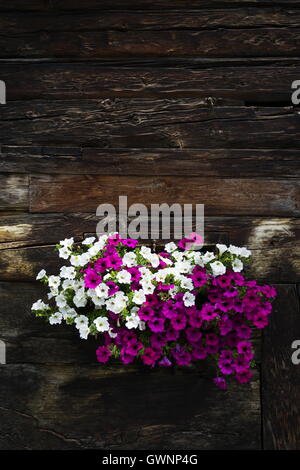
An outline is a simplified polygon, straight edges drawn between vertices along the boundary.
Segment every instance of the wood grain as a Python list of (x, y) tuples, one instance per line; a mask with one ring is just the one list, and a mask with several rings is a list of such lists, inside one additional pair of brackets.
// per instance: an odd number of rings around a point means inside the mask
[(107, 65), (85, 63), (84, 67), (79, 63), (33, 63), (23, 63), (19, 64), (3, 63), (1, 67), (1, 79), (6, 82), (8, 100), (35, 99), (39, 98), (60, 100), (89, 98), (90, 99), (128, 97), (168, 98), (177, 97), (213, 98), (214, 102), (219, 98), (240, 100), (253, 103), (291, 103), (291, 85), (293, 81), (298, 80), (300, 73), (300, 66), (285, 64), (285, 66), (276, 65), (262, 66), (240, 66), (220, 65), (215, 67), (203, 66), (199, 69), (196, 62), (193, 66), (184, 66), (179, 61), (179, 68), (169, 66), (166, 62), (162, 68), (150, 63), (148, 67), (122, 65), (122, 74), (119, 67), (114, 67)]
[(17, 173), (37, 173), (95, 175), (130, 175), (139, 176), (147, 174), (159, 176), (175, 175), (180, 176), (224, 177), (273, 177), (282, 179), (299, 178), (300, 174), (298, 150), (277, 150), (209, 149), (205, 150), (153, 149), (107, 149), (71, 147), (37, 147), (3, 146), (0, 150), (0, 172)]
[(48, 101), (16, 102), (0, 107), (0, 137), (2, 144), (34, 145), (39, 144), (50, 146), (57, 145), (72, 146), (76, 145), (92, 147), (115, 148), (212, 148), (299, 148), (299, 140), (298, 136), (300, 117), (296, 109), (289, 107), (232, 107), (212, 106), (209, 101), (201, 99), (121, 99), (85, 100), (78, 104), (73, 101)]
[[(28, 448), (41, 449), (79, 449), (84, 448), (103, 449), (225, 449), (253, 449), (260, 446), (260, 418), (259, 389), (257, 379), (248, 387), (244, 388), (234, 384), (229, 392), (223, 393), (216, 388), (212, 389), (207, 367), (199, 370), (157, 371), (133, 367), (115, 367), (95, 365), (84, 365), (46, 366), (26, 364), (19, 365), (9, 364), (1, 367), (1, 385), (0, 389), (1, 409), (1, 432), (6, 435), (5, 443), (1, 440), (1, 448), (10, 449)], [(231, 413), (234, 406), (235, 413)]]
[(81, 58), (86, 60), (108, 58), (145, 57), (179, 57), (183, 55), (189, 57), (229, 58), (241, 56), (246, 57), (294, 57), (298, 54), (300, 43), (300, 28), (281, 28), (245, 29), (221, 29), (188, 31), (184, 30), (164, 31), (129, 31), (57, 32), (28, 33), (22, 36), (8, 35), (0, 38), (0, 58), (28, 58), (32, 59), (45, 57), (60, 58)]
[(292, 363), (291, 356), (294, 351), (291, 347), (293, 341), (299, 339), (300, 327), (300, 313), (296, 287), (291, 285), (282, 286), (278, 288), (278, 298), (276, 302), (272, 320), (264, 333), (262, 368), (262, 393), (264, 436), (264, 445), (265, 449), (288, 450), (299, 450), (300, 434), (299, 409), (298, 405), (300, 397), (300, 367)]
[[(140, 177), (77, 175), (63, 176), (59, 175), (53, 176), (42, 176), (31, 177), (30, 192), (30, 212), (94, 212), (99, 204), (110, 202), (117, 208), (120, 195), (126, 195), (128, 199), (128, 206), (134, 203), (144, 203), (150, 208), (150, 204), (172, 203), (187, 204), (204, 204), (206, 215), (252, 215), (299, 216), (300, 212), (299, 204), (299, 194), (300, 182), (294, 181), (268, 180), (267, 185), (265, 180), (255, 179), (211, 179), (188, 177)], [(235, 205), (238, 197), (239, 205)]]

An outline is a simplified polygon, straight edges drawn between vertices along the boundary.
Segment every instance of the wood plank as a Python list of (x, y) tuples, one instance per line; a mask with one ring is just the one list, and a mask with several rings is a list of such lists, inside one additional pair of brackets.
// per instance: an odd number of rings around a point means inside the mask
[(278, 288), (279, 293), (272, 316), (272, 320), (264, 333), (262, 372), (262, 400), (264, 443), (264, 449), (287, 450), (298, 450), (300, 443), (300, 414), (298, 405), (300, 398), (300, 367), (292, 363), (291, 356), (294, 351), (291, 347), (292, 342), (300, 337), (300, 310), (295, 285), (282, 286)]
[[(283, 248), (293, 250), (300, 240), (300, 218), (242, 217), (219, 217), (205, 216), (205, 245), (220, 243), (231, 244), (246, 246), (251, 249), (259, 249), (263, 251), (269, 249)], [(15, 248), (32, 245), (56, 244), (63, 239), (72, 236), (79, 242), (86, 234), (95, 233), (97, 223), (100, 219), (93, 213), (37, 214), (29, 213), (5, 216), (0, 217), (0, 249)], [(157, 236), (152, 236), (156, 241), (161, 239), (161, 233)], [(128, 218), (128, 223), (133, 219)], [(195, 223), (192, 228), (195, 229)]]
[(131, 31), (59, 32), (43, 32), (38, 34), (30, 33), (16, 36), (12, 35), (0, 37), (0, 58), (42, 58), (42, 57), (95, 59), (106, 58), (143, 57), (176, 57), (180, 56), (191, 57), (225, 58), (240, 57), (292, 57), (297, 56), (300, 44), (300, 28), (273, 27), (275, 28), (239, 29), (223, 29), (192, 31), (180, 30), (168, 31)]
[(26, 175), (14, 175), (0, 174), (0, 211), (7, 210), (13, 210), (28, 209), (28, 195), (29, 177)]
[[(205, 245), (212, 245), (218, 243), (235, 244), (239, 246), (246, 246), (253, 251), (253, 260), (247, 268), (248, 277), (268, 282), (299, 282), (300, 276), (300, 219), (270, 219), (243, 217), (205, 217)], [(88, 214), (74, 214), (61, 216), (57, 215), (33, 215), (20, 218), (13, 216), (3, 218), (0, 230), (0, 279), (8, 281), (32, 281), (40, 269), (44, 268), (50, 273), (55, 274), (64, 261), (59, 259), (53, 245), (63, 238), (73, 235), (78, 242), (87, 234), (94, 234), (98, 218)], [(167, 241), (156, 238), (155, 243), (157, 250)], [(43, 246), (33, 246), (38, 243), (43, 243)]]
[(298, 150), (240, 150), (231, 149), (201, 150), (133, 149), (104, 149), (71, 147), (38, 147), (4, 146), (0, 150), (0, 172), (56, 174), (131, 175), (139, 176), (147, 174), (162, 176), (172, 175), (183, 176), (228, 177), (261, 177), (290, 178), (299, 178), (300, 174)]
[(260, 447), (260, 422), (259, 383), (256, 374), (256, 380), (246, 387), (235, 384), (227, 391), (223, 393), (212, 385), (207, 368), (175, 371), (165, 370), (152, 370), (134, 367), (118, 367), (95, 365), (80, 366), (76, 365), (56, 366), (12, 365), (1, 366), (1, 431), (6, 437), (5, 442), (1, 441), (1, 445), (8, 449), (24, 448), (45, 449), (81, 449), (85, 448), (104, 449), (157, 449), (254, 449)]
[(287, 10), (275, 8), (252, 8), (240, 6), (239, 8), (201, 10), (201, 14), (197, 11), (185, 10), (183, 14), (178, 15), (178, 10), (142, 11), (126, 10), (118, 11), (94, 11), (84, 10), (79, 13), (70, 12), (46, 11), (39, 13), (23, 13), (19, 11), (11, 13), (2, 13), (0, 20), (0, 28), (3, 35), (15, 35), (20, 36), (24, 33), (58, 32), (119, 31), (151, 31), (190, 30), (205, 29), (239, 27), (237, 28), (288, 26), (295, 27), (300, 25), (300, 12), (296, 8)]
[(300, 3), (299, 0), (188, 0), (114, 0), (114, 2), (107, 0), (101, 0), (101, 7), (98, 0), (66, 0), (62, 2), (58, 0), (28, 0), (25, 4), (23, 0), (11, 0), (9, 3), (2, 0), (0, 2), (0, 11), (44, 11), (51, 12), (51, 10), (63, 11), (76, 10), (116, 10), (120, 9), (131, 10), (165, 10), (175, 9), (184, 10), (208, 8), (218, 8), (221, 6), (231, 7), (241, 4), (257, 6), (287, 6), (291, 5), (295, 6)]
[(170, 67), (167, 62), (164, 67), (143, 67), (139, 66), (129, 67), (124, 64), (120, 75), (120, 67), (103, 66), (103, 64), (78, 64), (24, 63), (20, 64), (2, 63), (1, 68), (1, 79), (7, 83), (7, 101), (25, 99), (67, 99), (131, 97), (186, 97), (205, 98), (209, 97), (267, 103), (286, 102), (291, 103), (291, 84), (300, 77), (300, 67), (296, 65), (254, 66), (231, 66), (207, 67), (202, 69), (188, 68), (184, 66), (178, 68)]
[(300, 117), (297, 110), (290, 107), (267, 107), (263, 108), (249, 107), (231, 107), (213, 106), (208, 100), (187, 98), (183, 99), (116, 99), (84, 100), (79, 104), (73, 101), (50, 101), (14, 102), (0, 108), (0, 138), (3, 145), (40, 145), (56, 146), (62, 145), (71, 147), (75, 145), (108, 148), (195, 148), (273, 148), (299, 148), (299, 125)]
[(77, 175), (64, 176), (60, 175), (50, 176), (42, 176), (31, 177), (30, 192), (30, 212), (94, 212), (99, 204), (110, 202), (117, 208), (119, 201), (119, 195), (126, 195), (128, 199), (128, 206), (134, 203), (145, 203), (149, 208), (151, 204), (160, 204), (164, 202), (168, 204), (178, 203), (183, 204), (204, 204), (206, 215), (252, 215), (285, 216), (299, 216), (300, 210), (298, 206), (300, 182), (296, 181), (287, 181), (268, 179), (209, 179), (198, 177), (141, 177)]

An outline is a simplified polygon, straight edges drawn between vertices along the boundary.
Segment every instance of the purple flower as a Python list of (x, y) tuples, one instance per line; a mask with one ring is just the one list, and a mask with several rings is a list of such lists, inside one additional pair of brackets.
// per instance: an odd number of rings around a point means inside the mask
[(202, 336), (202, 335), (201, 331), (195, 328), (188, 327), (186, 331), (186, 336), (189, 342), (191, 343), (195, 343), (199, 341)]
[(227, 384), (225, 379), (222, 377), (217, 377), (213, 379), (213, 381), (217, 387), (223, 390), (225, 390), (227, 388)]
[(237, 344), (237, 349), (238, 353), (246, 357), (247, 359), (251, 360), (254, 356), (251, 343), (248, 341), (242, 341)]
[(159, 366), (168, 367), (172, 365), (172, 363), (165, 355), (158, 363)]
[(164, 329), (164, 319), (158, 317), (154, 317), (149, 320), (148, 323), (149, 328), (154, 332), (162, 332)]
[(105, 346), (99, 346), (97, 350), (96, 349), (96, 354), (98, 362), (103, 363), (104, 363), (108, 362), (109, 358), (111, 355), (111, 353), (109, 349)]
[(141, 358), (144, 363), (144, 364), (149, 365), (153, 367), (154, 366), (156, 361), (159, 357), (159, 353), (155, 350), (151, 348), (147, 347), (149, 348), (145, 348), (143, 355), (142, 354)]
[(93, 269), (89, 268), (88, 267), (85, 274), (84, 281), (85, 287), (89, 288), (94, 289), (101, 283), (102, 279)]
[(178, 330), (182, 330), (185, 328), (186, 324), (186, 318), (182, 316), (178, 315), (177, 315), (173, 317), (170, 322), (173, 329)]

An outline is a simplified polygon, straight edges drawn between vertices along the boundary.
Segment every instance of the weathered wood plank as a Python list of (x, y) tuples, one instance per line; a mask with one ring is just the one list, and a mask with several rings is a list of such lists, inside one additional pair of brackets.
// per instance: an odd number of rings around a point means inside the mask
[(94, 212), (99, 204), (108, 202), (118, 207), (119, 195), (126, 195), (128, 199), (128, 205), (135, 203), (145, 203), (149, 208), (151, 204), (159, 204), (163, 202), (170, 204), (181, 203), (205, 204), (206, 215), (252, 215), (285, 216), (298, 216), (300, 212), (298, 205), (300, 184), (297, 180), (293, 181), (287, 181), (268, 179), (218, 179), (195, 177), (154, 177), (112, 176), (74, 175), (66, 176), (60, 175), (50, 176), (42, 175), (31, 178), (30, 191), (30, 212)]
[(250, 66), (224, 66), (200, 69), (182, 67), (178, 68), (170, 67), (166, 63), (164, 68), (152, 67), (127, 67), (123, 64), (121, 75), (119, 67), (105, 67), (101, 64), (76, 64), (26, 63), (18, 64), (3, 63), (1, 67), (1, 79), (7, 83), (7, 101), (25, 99), (66, 99), (130, 97), (190, 97), (203, 98), (207, 97), (222, 98), (264, 103), (271, 102), (291, 102), (291, 86), (292, 82), (299, 79), (300, 71), (299, 66)]
[(28, 209), (28, 199), (29, 177), (26, 175), (14, 175), (0, 174), (0, 211), (7, 210), (13, 210)]
[(65, 11), (74, 10), (116, 10), (120, 9), (127, 10), (166, 10), (177, 9), (184, 10), (208, 8), (218, 8), (221, 6), (231, 7), (241, 4), (257, 6), (271, 6), (282, 5), (286, 6), (291, 5), (296, 6), (300, 3), (299, 0), (188, 0), (115, 0), (112, 2), (108, 0), (102, 0), (100, 6), (98, 0), (64, 0), (64, 2), (57, 0), (30, 0), (25, 2), (22, 0), (11, 0), (9, 3), (4, 0), (0, 0), (0, 11), (44, 11), (51, 12), (51, 10)]
[[(249, 269), (249, 275), (262, 279), (271, 280), (275, 282), (297, 282), (300, 277), (300, 257), (299, 248), (300, 232), (299, 219), (280, 218), (234, 217), (205, 217), (205, 241), (206, 245), (218, 243), (231, 243), (242, 246), (247, 246), (253, 250), (254, 260)], [(53, 245), (63, 238), (73, 235), (78, 242), (88, 233), (95, 233), (97, 223), (100, 219), (92, 214), (31, 214), (25, 215), (2, 217), (0, 221), (1, 261), (0, 278), (6, 280), (32, 280), (37, 272), (45, 266), (55, 272), (59, 263), (58, 259), (51, 246), (24, 248), (30, 245)], [(160, 238), (156, 237), (158, 243)]]
[(45, 57), (97, 59), (104, 58), (141, 57), (175, 57), (179, 56), (194, 57), (225, 57), (292, 57), (297, 56), (300, 45), (300, 28), (274, 27), (275, 28), (239, 29), (223, 29), (192, 31), (180, 30), (168, 31), (126, 31), (64, 32), (43, 32), (38, 34), (30, 33), (22, 35), (6, 35), (0, 38), (0, 58), (41, 58)]
[(209, 101), (201, 99), (117, 99), (83, 100), (79, 104), (73, 101), (39, 101), (10, 103), (0, 108), (0, 137), (2, 144), (47, 145), (89, 146), (124, 148), (210, 148), (299, 148), (299, 127), (300, 117), (296, 109), (291, 107), (281, 108), (230, 107), (212, 106)]
[(117, 10), (109, 11), (92, 11), (84, 10), (77, 14), (73, 11), (69, 12), (47, 11), (32, 14), (18, 12), (2, 14), (0, 20), (0, 28), (3, 36), (13, 34), (20, 37), (24, 33), (58, 32), (119, 31), (150, 31), (191, 30), (236, 27), (240, 28), (278, 26), (287, 26), (296, 27), (300, 25), (300, 12), (296, 9), (287, 10), (275, 8), (246, 8), (240, 5), (240, 8), (202, 10), (200, 15), (198, 11), (185, 10), (183, 14), (178, 14), (178, 10), (142, 11)]
[(274, 306), (273, 318), (264, 333), (262, 367), (262, 389), (264, 449), (289, 450), (298, 450), (300, 445), (300, 416), (298, 403), (300, 399), (300, 367), (292, 363), (291, 356), (294, 351), (291, 347), (293, 341), (300, 338), (300, 310), (295, 286), (279, 286), (278, 290), (279, 294)]
[(73, 174), (114, 175), (144, 175), (148, 174), (160, 176), (170, 175), (185, 176), (230, 177), (258, 177), (299, 178), (300, 172), (298, 150), (237, 150), (231, 149), (201, 150), (127, 149), (105, 149), (72, 147), (72, 148), (3, 146), (0, 150), (0, 172), (21, 173)]
[(0, 440), (2, 448), (67, 449), (73, 448), (146, 449), (254, 449), (260, 447), (260, 422), (259, 383), (257, 379), (248, 386), (233, 385), (229, 391), (223, 392), (212, 386), (207, 367), (203, 367), (198, 370), (178, 370), (174, 372), (167, 370), (148, 370), (135, 367), (122, 367), (100, 366), (93, 366), (57, 366), (7, 365), (1, 367), (0, 397), (1, 401), (1, 433), (6, 436), (5, 441)]
[[(267, 249), (284, 248), (292, 250), (300, 241), (300, 219), (296, 218), (244, 217), (219, 217), (205, 216), (205, 244), (223, 243), (247, 246), (251, 249), (258, 249), (263, 250)], [(56, 244), (62, 239), (73, 236), (77, 242), (89, 233), (95, 233), (99, 219), (96, 215), (87, 213), (51, 214), (31, 214), (6, 215), (0, 218), (0, 249), (35, 245)], [(161, 239), (161, 234), (151, 236), (151, 238), (157, 240)], [(195, 223), (192, 228), (195, 229)]]

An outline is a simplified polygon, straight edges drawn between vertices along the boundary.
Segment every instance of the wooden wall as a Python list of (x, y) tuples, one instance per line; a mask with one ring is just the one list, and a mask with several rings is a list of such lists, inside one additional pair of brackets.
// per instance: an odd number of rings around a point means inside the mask
[[(0, 336), (7, 344), (7, 364), (0, 366), (0, 449), (80, 449), (85, 448), (140, 449), (300, 449), (300, 368), (291, 363), (291, 342), (300, 338), (300, 316), (297, 286), (300, 274), (299, 174), (300, 124), (299, 109), (291, 104), (291, 82), (300, 79), (300, 0), (62, 0), (0, 0), (0, 77), (7, 85), (7, 105), (0, 105), (0, 250)], [(208, 243), (220, 242), (247, 245), (255, 255), (248, 274), (278, 286), (279, 295), (272, 320), (258, 346), (256, 378), (249, 386), (233, 385), (228, 392), (217, 391), (211, 384), (211, 372), (205, 363), (189, 370), (149, 371), (141, 367), (101, 366), (94, 361), (95, 341), (80, 342), (72, 329), (44, 325), (30, 316), (30, 304), (43, 293), (34, 279), (40, 267), (55, 273), (58, 264), (52, 246), (65, 236), (75, 236), (77, 240), (96, 229), (95, 209), (100, 202), (117, 202), (119, 193), (129, 195), (129, 202), (205, 203), (205, 230)]]

